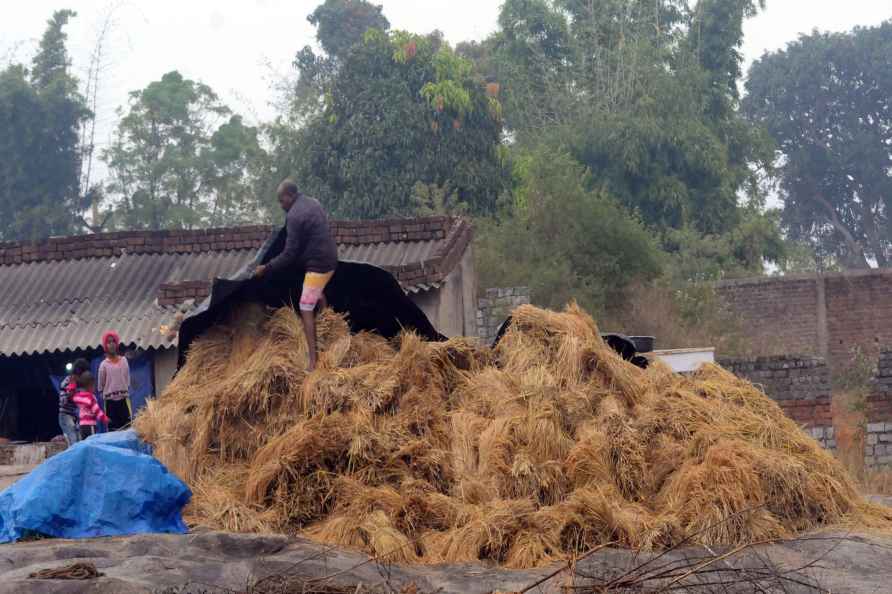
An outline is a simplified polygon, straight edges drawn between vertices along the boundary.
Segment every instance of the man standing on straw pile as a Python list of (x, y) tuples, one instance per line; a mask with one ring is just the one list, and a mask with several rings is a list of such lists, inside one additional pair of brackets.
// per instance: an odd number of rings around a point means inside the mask
[(292, 180), (286, 179), (279, 186), (277, 192), (280, 205), (286, 212), (286, 243), (282, 252), (265, 265), (258, 266), (254, 273), (255, 278), (261, 278), (285, 275), (292, 278), (298, 274), (304, 274), (302, 291), (299, 307), (309, 353), (308, 371), (315, 369), (317, 358), (315, 314), (318, 306), (324, 308), (327, 304), (324, 294), (324, 288), (333, 276), (338, 260), (336, 243), (330, 232), (328, 219), (322, 207), (318, 201), (299, 192), (298, 187)]

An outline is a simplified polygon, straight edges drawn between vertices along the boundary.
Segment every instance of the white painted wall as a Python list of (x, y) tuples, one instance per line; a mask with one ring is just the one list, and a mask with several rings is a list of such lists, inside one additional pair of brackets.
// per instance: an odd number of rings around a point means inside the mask
[(657, 350), (651, 354), (654, 358), (658, 359), (667, 364), (674, 372), (681, 373), (687, 373), (695, 371), (703, 364), (712, 363), (715, 361), (715, 352), (714, 348), (693, 348), (691, 349)]

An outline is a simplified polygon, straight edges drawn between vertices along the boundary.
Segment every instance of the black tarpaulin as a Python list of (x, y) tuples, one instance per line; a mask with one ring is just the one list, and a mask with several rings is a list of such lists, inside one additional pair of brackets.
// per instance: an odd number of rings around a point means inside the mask
[[(384, 269), (364, 263), (341, 261), (325, 292), (330, 306), (335, 311), (345, 315), (352, 332), (373, 331), (387, 338), (395, 337), (403, 330), (412, 330), (428, 341), (446, 340), (436, 330), (419, 307), (409, 299), (395, 278)], [(302, 274), (296, 271), (286, 276), (259, 280), (252, 277), (255, 266), (268, 262), (283, 250), (286, 230), (282, 228), (271, 236), (258, 252), (255, 259), (229, 278), (214, 279), (209, 297), (184, 319), (179, 330), (179, 356), (178, 367), (182, 367), (190, 345), (194, 340), (223, 319), (233, 306), (249, 301), (259, 301), (271, 307), (298, 304), (302, 286)]]

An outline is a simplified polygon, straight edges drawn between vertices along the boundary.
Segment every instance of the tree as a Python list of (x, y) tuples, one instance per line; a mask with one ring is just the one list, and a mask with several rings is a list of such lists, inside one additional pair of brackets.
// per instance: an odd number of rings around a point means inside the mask
[(259, 174), (258, 165), (263, 159), (265, 154), (260, 145), (258, 128), (245, 125), (241, 116), (233, 115), (228, 122), (220, 126), (211, 137), (208, 152), (210, 162), (206, 182), (208, 189), (212, 192), (209, 224), (215, 227), (229, 225), (256, 219), (261, 210), (253, 192), (255, 176)]
[(873, 28), (859, 28), (844, 34), (815, 33), (801, 38), (783, 50), (767, 54), (752, 65), (746, 86), (745, 111), (752, 121), (765, 126), (777, 142), (779, 154), (779, 186), (784, 203), (783, 223), (793, 241), (814, 241), (848, 268), (867, 268), (874, 262), (881, 267), (890, 267), (889, 249), (892, 244), (889, 209), (892, 198), (892, 62), (892, 21)]
[(546, 141), (568, 149), (592, 174), (591, 179), (656, 229), (690, 227), (703, 234), (727, 233), (741, 222), (738, 192), (753, 181), (753, 164), (764, 166), (771, 161), (770, 145), (760, 132), (736, 114), (736, 80), (740, 67), (741, 22), (758, 7), (744, 0), (702, 0), (691, 14), (684, 3), (616, 0), (508, 0), (500, 16), (501, 31), (493, 38), (491, 52), (468, 46), (504, 84), (505, 119), (519, 143), (532, 145)]
[(459, 56), (437, 35), (420, 36), (402, 32), (386, 33), (373, 29), (341, 59), (337, 72), (326, 88), (324, 106), (296, 136), (281, 135), (289, 148), (276, 170), (295, 175), (308, 191), (318, 196), (337, 217), (371, 218), (412, 213), (413, 189), (417, 183), (433, 184), (456, 196), (475, 213), (491, 212), (506, 181), (501, 150), (501, 106), (496, 98), (488, 95), (482, 80), (474, 75), (472, 64)]
[(696, 54), (700, 65), (710, 76), (711, 113), (715, 117), (727, 116), (730, 109), (734, 108), (739, 97), (738, 84), (742, 74), (742, 56), (740, 49), (743, 43), (743, 25), (746, 19), (754, 16), (765, 7), (765, 0), (700, 0), (693, 15), (687, 38), (688, 45)]
[(110, 192), (119, 197), (117, 209), (119, 227), (152, 229), (189, 228), (240, 221), (247, 216), (246, 209), (256, 211), (256, 205), (250, 206), (250, 196), (238, 195), (251, 185), (245, 178), (248, 164), (261, 155), (256, 129), (244, 126), (240, 117), (234, 116), (208, 85), (185, 78), (174, 70), (140, 91), (131, 92), (129, 110), (123, 113), (112, 145), (103, 154), (111, 173)]
[(601, 312), (620, 303), (630, 283), (651, 281), (661, 273), (662, 265), (656, 238), (635, 218), (603, 190), (588, 190), (588, 174), (569, 153), (540, 149), (518, 158), (516, 175), (519, 181), (515, 201), (497, 218), (481, 221), (477, 244), (479, 274), (487, 286), (530, 285), (534, 303), (558, 309), (574, 299), (591, 312)]
[(316, 38), (324, 51), (322, 55), (316, 54), (310, 46), (305, 47), (297, 53), (294, 63), (300, 74), (291, 107), (296, 115), (315, 114), (323, 105), (320, 100), (338, 70), (339, 65), (353, 47), (362, 42), (364, 36), (369, 29), (388, 31), (390, 27), (389, 21), (384, 17), (381, 6), (374, 5), (365, 0), (326, 0), (308, 16), (308, 21), (317, 29)]
[(64, 27), (75, 14), (71, 11), (57, 11), (49, 21), (30, 71), (18, 64), (7, 67), (0, 75), (0, 239), (38, 239), (53, 235), (70, 233), (79, 227), (78, 220), (85, 207), (79, 193), (80, 156), (78, 131), (89, 112), (77, 90), (77, 81), (70, 73), (70, 62), (65, 45)]
[[(580, 220), (599, 232), (582, 231), (570, 246), (564, 232), (552, 228), (537, 241), (529, 237), (538, 224), (526, 214), (512, 213), (505, 223), (481, 225), (481, 277), (485, 286), (515, 283), (537, 285), (539, 303), (558, 305), (570, 295), (597, 308), (626, 304), (625, 287), (650, 282), (657, 273), (670, 292), (694, 282), (765, 272), (765, 262), (781, 262), (786, 254), (775, 213), (764, 211), (765, 192), (760, 180), (773, 161), (773, 145), (765, 132), (739, 115), (737, 83), (741, 66), (742, 23), (762, 5), (756, 0), (700, 0), (692, 11), (685, 0), (505, 0), (500, 17), (500, 30), (488, 40), (459, 48), (486, 78), (500, 85), (506, 126), (514, 140), (511, 155), (560, 154), (583, 171), (580, 194), (569, 197), (573, 207), (548, 202), (572, 230)], [(618, 260), (614, 248), (601, 242), (598, 233), (606, 233), (586, 216), (589, 208), (631, 237), (640, 238), (639, 231), (647, 228), (648, 244), (637, 240), (628, 244), (636, 256), (620, 270), (610, 267)], [(524, 182), (514, 187), (513, 198), (520, 213), (531, 197)], [(592, 265), (575, 258), (574, 252), (607, 260)], [(525, 245), (535, 245), (540, 253), (526, 257)], [(552, 297), (544, 287), (545, 277), (556, 288)], [(653, 255), (658, 244), (664, 255)], [(578, 270), (587, 270), (581, 282)]]
[[(507, 0), (502, 7), (499, 18), (500, 31), (477, 49), (478, 66), (490, 79), (499, 82), (505, 109), (506, 124), (523, 142), (527, 136), (534, 138), (544, 130), (571, 121), (578, 113), (575, 108), (578, 91), (573, 88), (575, 48), (566, 15), (546, 0)], [(481, 64), (482, 59), (488, 60), (486, 64)], [(470, 45), (466, 50), (475, 49)]]
[(328, 56), (334, 58), (342, 58), (357, 44), (361, 42), (368, 29), (387, 31), (391, 25), (382, 12), (382, 6), (372, 4), (364, 0), (325, 0), (307, 19), (317, 30), (317, 39)]

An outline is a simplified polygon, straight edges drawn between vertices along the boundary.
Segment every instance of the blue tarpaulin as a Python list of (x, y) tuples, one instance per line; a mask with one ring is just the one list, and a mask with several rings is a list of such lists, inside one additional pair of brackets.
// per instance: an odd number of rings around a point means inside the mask
[(37, 535), (62, 538), (82, 538), (150, 533), (184, 533), (188, 531), (181, 517), (181, 511), (191, 497), (190, 489), (149, 453), (148, 447), (140, 441), (132, 430), (94, 436), (47, 460), (24, 478), (0, 493), (0, 543), (14, 542), (26, 536)]

